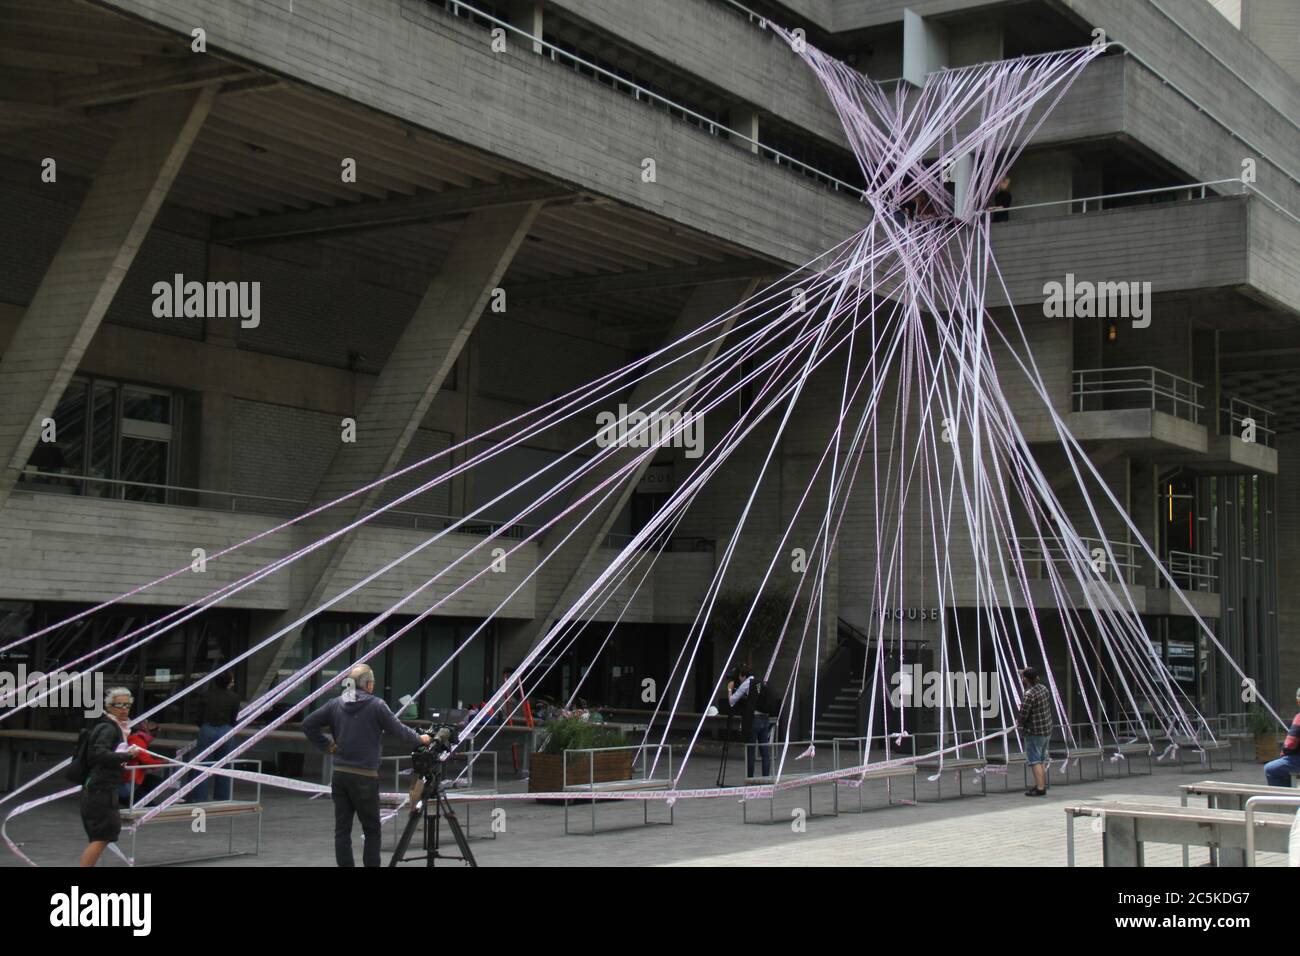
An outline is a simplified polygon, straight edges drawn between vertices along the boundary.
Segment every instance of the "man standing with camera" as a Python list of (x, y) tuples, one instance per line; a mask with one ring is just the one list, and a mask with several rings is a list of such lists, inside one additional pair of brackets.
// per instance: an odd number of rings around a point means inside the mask
[(379, 867), (381, 838), (378, 769), (382, 753), (381, 735), (385, 732), (395, 735), (412, 747), (427, 746), (431, 740), (429, 735), (420, 735), (399, 721), (381, 699), (372, 696), (375, 675), (367, 664), (359, 664), (349, 672), (342, 695), (312, 713), (303, 721), (302, 729), (311, 743), (334, 757), (331, 791), (335, 812), (335, 849), (337, 866), (354, 867), (351, 835), (354, 815), (360, 819), (363, 836), (363, 866)]

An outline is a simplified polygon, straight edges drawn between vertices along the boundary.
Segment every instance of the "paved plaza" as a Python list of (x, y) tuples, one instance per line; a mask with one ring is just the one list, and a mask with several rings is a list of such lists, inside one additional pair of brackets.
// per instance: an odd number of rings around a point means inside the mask
[[(988, 797), (978, 796), (978, 785), (968, 773), (967, 797), (957, 798), (950, 773), (944, 781), (944, 802), (934, 803), (935, 784), (918, 777), (919, 805), (885, 806), (884, 783), (871, 782), (862, 796), (867, 812), (857, 813), (858, 797), (853, 787), (840, 786), (840, 816), (809, 816), (804, 832), (794, 831), (792, 809), (806, 805), (807, 789), (782, 793), (774, 808), (775, 824), (743, 824), (737, 798), (679, 801), (673, 826), (643, 826), (640, 802), (603, 802), (597, 805), (598, 835), (564, 835), (564, 808), (527, 801), (504, 801), (506, 831), (494, 839), (472, 839), (472, 848), (481, 866), (684, 865), (731, 866), (1065, 866), (1066, 859), (1065, 805), (1092, 800), (1135, 800), (1179, 804), (1178, 785), (1203, 779), (1263, 783), (1260, 766), (1236, 762), (1233, 769), (1206, 774), (1156, 765), (1155, 774), (1053, 786), (1046, 798), (1023, 797), (1020, 773), (1013, 770), (1011, 792), (1002, 793), (1003, 778), (990, 775)], [(265, 789), (261, 855), (190, 864), (196, 866), (333, 866), (332, 811), (329, 800)], [(84, 846), (76, 800), (66, 799), (13, 821), (8, 832), (39, 865), (71, 865)], [(190, 834), (185, 824), (152, 825), (141, 832), (138, 851), (142, 864), (223, 851), (228, 842), (228, 824), (216, 822), (207, 834)], [(1101, 839), (1082, 818), (1076, 824), (1077, 865), (1095, 867), (1101, 865)], [(701, 754), (688, 769), (686, 785), (701, 787), (715, 783), (718, 758)], [(1181, 866), (1181, 850), (1175, 846), (1147, 846), (1147, 866)], [(235, 848), (252, 848), (256, 825), (253, 817), (236, 821)], [(486, 834), (490, 808), (476, 804), (470, 819), (472, 838)], [(590, 824), (590, 805), (570, 807), (570, 823), (575, 832)], [(815, 788), (813, 812), (831, 811), (830, 786)], [(767, 801), (750, 804), (750, 819), (767, 821)], [(1259, 866), (1286, 865), (1282, 854), (1260, 853)], [(385, 864), (396, 839), (394, 823), (385, 826)], [(649, 807), (651, 821), (667, 818), (661, 801)], [(910, 797), (911, 783), (895, 782), (895, 798)], [(1207, 850), (1191, 850), (1192, 865), (1208, 862)], [(727, 771), (730, 780), (740, 779), (744, 768), (734, 760)], [(3, 853), (0, 866), (22, 866), (14, 855)], [(123, 866), (124, 862), (107, 853), (100, 866)], [(502, 790), (522, 791), (527, 783), (511, 780)], [(360, 829), (354, 833), (358, 862), (360, 858)]]

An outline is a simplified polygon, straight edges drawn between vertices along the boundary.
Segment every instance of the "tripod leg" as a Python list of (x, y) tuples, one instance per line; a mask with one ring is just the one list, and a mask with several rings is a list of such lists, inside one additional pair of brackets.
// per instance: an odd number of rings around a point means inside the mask
[(423, 816), (423, 806), (420, 801), (423, 787), (418, 781), (412, 788), (410, 794), (412, 805), (405, 825), (390, 860), (389, 866), (395, 866), (404, 859), (412, 837), (418, 824)]
[(437, 795), (438, 805), (442, 816), (446, 817), (448, 826), (461, 853), (462, 859), (468, 866), (477, 867), (477, 863), (470, 848), (469, 844), (453, 809), (444, 794), (440, 793)]

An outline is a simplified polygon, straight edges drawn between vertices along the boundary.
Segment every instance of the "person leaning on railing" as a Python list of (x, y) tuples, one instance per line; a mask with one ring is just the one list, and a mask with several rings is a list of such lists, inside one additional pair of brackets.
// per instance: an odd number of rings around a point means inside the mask
[[(1293, 719), (1279, 757), (1265, 765), (1264, 769), (1268, 785), (1291, 787), (1291, 774), (1300, 774), (1300, 712), (1298, 712)], [(1300, 687), (1296, 690), (1297, 711), (1300, 711)]]

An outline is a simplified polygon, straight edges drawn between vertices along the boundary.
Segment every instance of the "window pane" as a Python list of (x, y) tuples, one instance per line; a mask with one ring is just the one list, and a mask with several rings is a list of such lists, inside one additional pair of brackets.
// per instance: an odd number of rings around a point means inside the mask
[[(486, 699), (484, 683), (485, 654), (490, 631), (486, 627), (458, 656), (459, 672), (458, 693), (465, 707), (476, 706)], [(459, 629), (459, 641), (464, 642), (473, 632), (474, 626), (466, 626)]]
[[(443, 624), (427, 624), (424, 628), (427, 644), (427, 663), (428, 673), (426, 678), (446, 662), (454, 647), (455, 626)], [(452, 698), (452, 668), (448, 667), (431, 685), (426, 694), (426, 707), (430, 709), (446, 708), (454, 706), (456, 702)]]
[[(392, 650), (393, 673), (390, 677), (393, 697), (390, 704), (396, 706), (402, 697), (415, 691), (422, 681), (421, 664), (421, 628), (417, 626), (406, 632), (391, 646)], [(399, 716), (410, 718), (419, 718), (418, 701), (412, 701), (410, 705), (402, 710)]]
[[(167, 459), (168, 443), (124, 436), (121, 443), (121, 480), (165, 485), (167, 476)], [(135, 487), (127, 485), (124, 493), (127, 500), (162, 503), (165, 499), (165, 490), (158, 488)]]
[(171, 398), (167, 395), (127, 388), (123, 388), (123, 418), (162, 424), (171, 424)]
[[(116, 386), (96, 382), (93, 391), (93, 419), (92, 424), (90, 470), (86, 473), (94, 477), (114, 478), (114, 453), (116, 433)], [(89, 483), (85, 493), (93, 496), (108, 497), (120, 496), (120, 486), (101, 483)]]
[[(88, 382), (75, 381), (69, 385), (52, 416), (55, 423), (55, 442), (38, 441), (33, 450), (28, 463), (30, 467), (45, 473), (84, 474), (85, 461), (86, 408)], [(25, 480), (69, 493), (76, 493), (75, 483), (55, 478), (31, 477)]]

